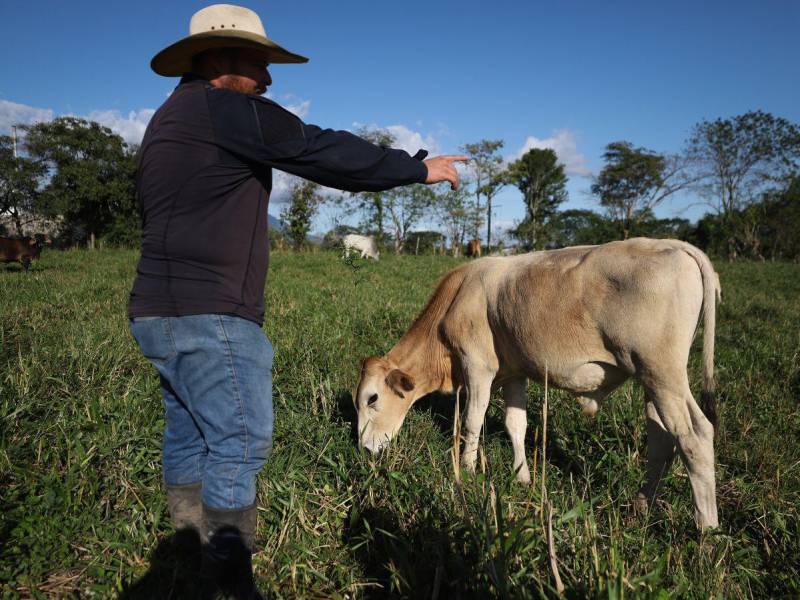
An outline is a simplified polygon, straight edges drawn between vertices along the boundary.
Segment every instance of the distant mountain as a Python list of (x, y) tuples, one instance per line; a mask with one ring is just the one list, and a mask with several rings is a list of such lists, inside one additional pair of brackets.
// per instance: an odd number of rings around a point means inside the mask
[(268, 213), (268, 220), (269, 228), (277, 230), (281, 232), (285, 230), (285, 224), (279, 219)]
[[(268, 213), (268, 221), (270, 230), (275, 230), (283, 233), (286, 229), (286, 224), (278, 218)], [(309, 234), (308, 241), (314, 244), (321, 244), (323, 240), (322, 236), (318, 234)]]

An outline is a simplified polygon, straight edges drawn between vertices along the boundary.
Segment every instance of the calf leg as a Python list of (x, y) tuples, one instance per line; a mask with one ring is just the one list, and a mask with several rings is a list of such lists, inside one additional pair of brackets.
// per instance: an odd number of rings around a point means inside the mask
[(646, 404), (647, 430), (647, 457), (645, 482), (639, 492), (636, 503), (638, 508), (644, 512), (655, 497), (661, 479), (670, 467), (675, 455), (675, 440), (662, 423), (653, 401), (648, 400)]
[(464, 420), (464, 447), (461, 459), (462, 468), (474, 472), (476, 466), (479, 437), (487, 408), (489, 404), (491, 392), (491, 384), (495, 374), (484, 368), (465, 369), (467, 377), (467, 393), (466, 412)]
[[(691, 394), (684, 370), (682, 381), (676, 385), (675, 380), (665, 384), (660, 382), (648, 384), (648, 396), (652, 397), (655, 410), (664, 428), (672, 437), (676, 444), (682, 460), (687, 470), (692, 490), (695, 510), (695, 520), (701, 529), (718, 526), (715, 485), (713, 437), (713, 427), (702, 412)], [(662, 460), (666, 453), (662, 443)]]
[(526, 484), (530, 483), (531, 479), (526, 457), (524, 442), (527, 425), (526, 403), (527, 405), (526, 378), (511, 380), (503, 385), (503, 393), (505, 401), (505, 425), (513, 447), (514, 459), (513, 467), (519, 482)]

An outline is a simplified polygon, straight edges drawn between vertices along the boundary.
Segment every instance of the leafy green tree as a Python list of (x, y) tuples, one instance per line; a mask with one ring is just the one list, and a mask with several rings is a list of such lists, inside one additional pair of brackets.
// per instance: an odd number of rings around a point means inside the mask
[(762, 259), (781, 260), (800, 260), (800, 176), (794, 176), (786, 189), (774, 189), (764, 194), (760, 201), (751, 203), (742, 209), (734, 211), (727, 219), (720, 213), (707, 214), (699, 221), (690, 240), (710, 253), (722, 256), (730, 255), (730, 241), (734, 239), (750, 248), (749, 256)]
[(653, 213), (653, 209), (671, 195), (688, 186), (692, 180), (686, 176), (686, 160), (678, 155), (670, 156), (659, 154), (644, 148), (635, 148), (629, 141), (620, 141), (609, 143), (603, 156), (606, 164), (592, 186), (592, 192), (600, 198), (601, 205), (606, 208), (613, 219), (618, 223), (623, 239), (628, 239), (632, 229)]
[(323, 201), (323, 197), (319, 193), (319, 185), (313, 182), (301, 179), (297, 179), (292, 185), (290, 193), (290, 203), (281, 211), (281, 218), (286, 224), (286, 234), (292, 241), (296, 249), (302, 249), (307, 247), (307, 237), (310, 230), (312, 220)]
[(720, 216), (722, 227), (728, 231), (727, 254), (732, 259), (742, 254), (760, 257), (758, 237), (753, 234), (752, 222), (748, 222), (746, 208), (777, 187), (787, 190), (792, 175), (800, 170), (800, 128), (787, 120), (762, 111), (753, 111), (727, 119), (704, 120), (694, 126), (687, 143), (687, 154), (691, 159), (699, 180), (701, 192), (708, 198)]
[(800, 175), (795, 175), (784, 191), (766, 194), (763, 200), (763, 230), (762, 235), (764, 256), (773, 260), (778, 259), (800, 260)]
[(25, 156), (15, 155), (12, 137), (3, 135), (0, 139), (0, 215), (8, 215), (14, 225), (18, 236), (23, 236), (23, 219), (37, 211), (36, 203), (45, 170), (43, 165)]
[(44, 199), (50, 210), (63, 215), (68, 225), (80, 227), (86, 231), (90, 248), (94, 248), (97, 237), (106, 233), (121, 216), (130, 217), (136, 213), (134, 194), (135, 159), (133, 154), (120, 136), (100, 124), (73, 117), (61, 117), (49, 122), (23, 126), (27, 134), (26, 145), (30, 157), (46, 170), (47, 184), (43, 191)]
[(455, 190), (451, 189), (449, 185), (436, 185), (435, 190), (436, 196), (435, 201), (436, 211), (440, 225), (445, 229), (445, 234), (450, 240), (453, 256), (460, 256), (469, 227), (473, 220), (474, 204), (469, 201), (470, 192), (464, 187), (460, 187)]
[(592, 245), (605, 243), (617, 239), (618, 233), (615, 223), (606, 217), (593, 211), (580, 209), (573, 209), (558, 212), (551, 218), (549, 236), (547, 248), (557, 248), (580, 245)]
[(525, 218), (516, 229), (516, 235), (525, 241), (530, 248), (536, 249), (544, 246), (545, 225), (556, 212), (559, 205), (567, 199), (566, 184), (567, 180), (563, 165), (558, 163), (556, 153), (551, 149), (543, 149), (533, 148), (508, 167), (507, 180), (517, 186), (523, 195), (526, 211)]
[(426, 212), (435, 203), (435, 194), (430, 187), (422, 184), (417, 184), (396, 188), (385, 193), (384, 197), (385, 207), (391, 219), (393, 236), (394, 250), (396, 254), (402, 254), (409, 231), (419, 222)]
[[(502, 157), (498, 153), (504, 145), (504, 140), (489, 140), (483, 139), (476, 143), (465, 144), (462, 149), (470, 158), (470, 164), (475, 180), (476, 212), (480, 211), (480, 199), (482, 195), (485, 199), (487, 231), (486, 236), (486, 243), (487, 249), (491, 247), (491, 233), (492, 201), (497, 192), (507, 183)], [(479, 238), (476, 225), (475, 237)]]

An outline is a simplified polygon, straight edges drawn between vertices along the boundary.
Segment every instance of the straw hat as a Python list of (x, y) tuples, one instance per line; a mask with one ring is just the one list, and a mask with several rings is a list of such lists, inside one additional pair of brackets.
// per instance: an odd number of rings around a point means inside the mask
[(190, 35), (176, 42), (159, 52), (151, 61), (151, 67), (157, 74), (165, 76), (180, 76), (191, 70), (192, 58), (199, 53), (212, 48), (232, 47), (247, 48), (262, 51), (268, 63), (305, 63), (309, 59), (288, 51), (268, 38), (258, 15), (252, 10), (239, 6), (224, 4), (215, 4), (207, 7), (195, 13), (190, 20)]

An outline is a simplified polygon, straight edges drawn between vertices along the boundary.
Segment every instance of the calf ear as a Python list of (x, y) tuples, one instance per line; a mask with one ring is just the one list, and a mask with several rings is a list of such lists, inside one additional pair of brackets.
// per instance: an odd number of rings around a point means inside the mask
[(400, 397), (404, 397), (403, 391), (408, 392), (414, 389), (414, 381), (408, 374), (398, 369), (394, 369), (386, 376), (386, 384), (394, 390)]

